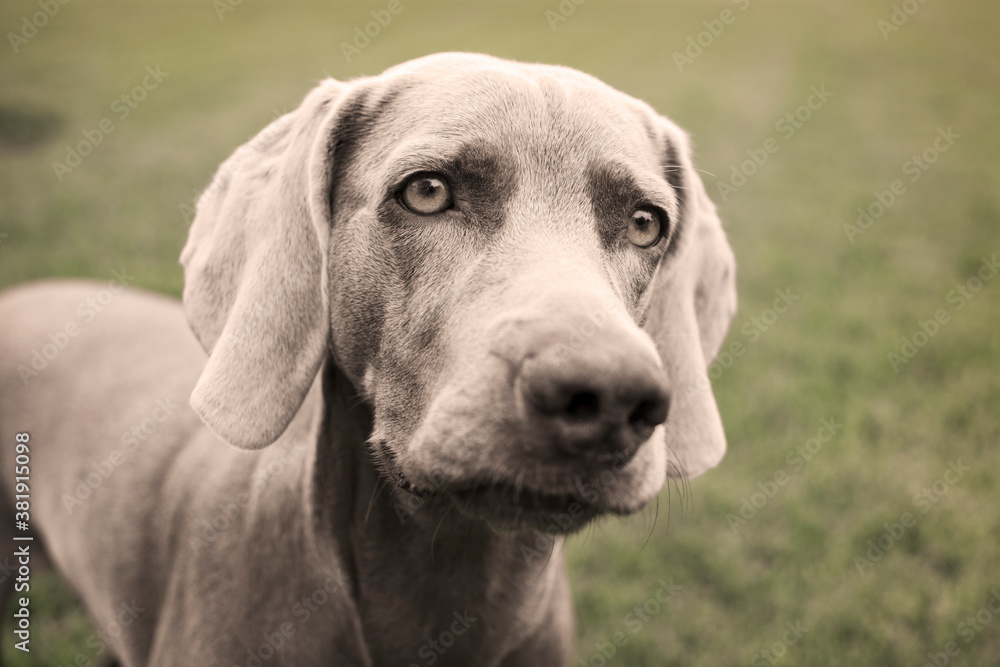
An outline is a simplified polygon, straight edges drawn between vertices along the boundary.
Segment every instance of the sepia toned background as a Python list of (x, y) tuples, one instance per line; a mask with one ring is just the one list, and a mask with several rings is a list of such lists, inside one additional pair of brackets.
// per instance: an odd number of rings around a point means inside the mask
[[(48, 276), (131, 277), (131, 285), (180, 296), (183, 279), (177, 262), (198, 193), (224, 158), (278, 115), (291, 110), (320, 78), (375, 74), (403, 60), (443, 50), (479, 51), (520, 60), (570, 65), (648, 102), (692, 133), (707, 189), (718, 205), (738, 260), (739, 312), (711, 374), (731, 447), (721, 467), (686, 486), (665, 488), (657, 508), (626, 520), (607, 519), (568, 541), (578, 623), (578, 659), (582, 665), (1000, 665), (1000, 283), (1000, 62), (995, 48), (1000, 6), (990, 0), (791, 2), (447, 2), (412, 0), (359, 2), (48, 0), (4, 0), (0, 16), (0, 288)], [(32, 578), (33, 652), (14, 651), (7, 619), (3, 635), (5, 665), (96, 665), (102, 641), (73, 596), (52, 573)]]

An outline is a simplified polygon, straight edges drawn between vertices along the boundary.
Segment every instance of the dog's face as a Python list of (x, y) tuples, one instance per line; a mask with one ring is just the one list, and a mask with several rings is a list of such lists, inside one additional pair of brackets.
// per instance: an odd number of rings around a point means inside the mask
[[(634, 513), (658, 493), (667, 474), (692, 476), (717, 463), (726, 445), (704, 369), (723, 337), (735, 306), (731, 252), (689, 159), (686, 137), (647, 106), (571, 69), (516, 64), (482, 56), (448, 54), (412, 61), (373, 79), (323, 85), (296, 111), (277, 122), (225, 164), (202, 202), (183, 259), (187, 272), (185, 299), (193, 327), (212, 355), (192, 402), (209, 424), (234, 445), (262, 446), (277, 438), (297, 408), (327, 349), (374, 411), (371, 452), (382, 469), (407, 492), (447, 498), (462, 511), (498, 526), (575, 529), (600, 512)], [(290, 378), (283, 393), (266, 386)]]

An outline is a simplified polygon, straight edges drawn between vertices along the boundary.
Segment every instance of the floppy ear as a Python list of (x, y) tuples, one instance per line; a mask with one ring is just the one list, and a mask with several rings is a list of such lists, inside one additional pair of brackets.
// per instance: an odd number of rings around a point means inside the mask
[(684, 133), (664, 119), (661, 143), (665, 175), (681, 196), (681, 208), (676, 249), (664, 257), (658, 270), (644, 327), (654, 341), (671, 381), (672, 403), (669, 417), (664, 426), (670, 464), (669, 476), (692, 478), (717, 465), (725, 454), (726, 438), (707, 372), (709, 365), (720, 348), (736, 309), (735, 261), (715, 208), (691, 163), (689, 143)]
[(185, 274), (184, 305), (190, 325), (210, 357), (191, 395), (190, 404), (214, 432), (234, 446), (253, 450), (269, 445), (282, 434), (304, 400), (326, 352), (330, 322), (326, 265), (331, 223), (329, 192), (337, 111), (347, 86), (329, 79), (311, 92), (298, 109), (278, 119), (233, 154), (219, 169), (207, 191), (201, 196), (181, 259)]

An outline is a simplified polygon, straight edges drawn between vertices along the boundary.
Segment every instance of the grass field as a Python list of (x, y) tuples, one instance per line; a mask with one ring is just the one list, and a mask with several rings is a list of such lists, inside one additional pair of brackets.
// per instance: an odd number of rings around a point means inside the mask
[[(437, 50), (470, 50), (577, 67), (649, 102), (692, 132), (707, 187), (719, 206), (739, 263), (740, 309), (726, 344), (742, 343), (741, 354), (722, 359), (712, 375), (731, 449), (720, 468), (695, 481), (683, 496), (664, 490), (655, 527), (652, 511), (623, 522), (608, 520), (569, 541), (577, 613), (579, 659), (596, 666), (616, 630), (629, 639), (607, 663), (623, 665), (921, 665), (952, 647), (948, 665), (1000, 665), (1000, 620), (986, 605), (1000, 590), (1000, 283), (994, 258), (1000, 256), (1000, 63), (995, 48), (1000, 6), (990, 0), (900, 1), (916, 14), (894, 13), (892, 1), (584, 3), (558, 23), (559, 1), (469, 4), (403, 0), (403, 11), (348, 62), (340, 45), (387, 3), (165, 2), (86, 1), (64, 4), (32, 37), (5, 43), (0, 71), (0, 287), (47, 276), (107, 276), (124, 266), (138, 285), (179, 296), (182, 284), (177, 258), (187, 232), (191, 200), (226, 156), (279, 113), (292, 109), (317, 79), (376, 73), (394, 63)], [(53, 574), (34, 580), (32, 654), (13, 651), (10, 630), (3, 631), (5, 665), (65, 665), (94, 658), (87, 618)], [(2, 32), (22, 32), (40, 6), (25, 0), (6, 0), (0, 7)], [(95, 137), (105, 118), (114, 128), (68, 173), (52, 165), (67, 162), (67, 147)], [(661, 609), (640, 611), (664, 581), (680, 588)], [(799, 298), (783, 314), (770, 311), (778, 289)], [(160, 68), (159, 81), (134, 98), (149, 68)]]

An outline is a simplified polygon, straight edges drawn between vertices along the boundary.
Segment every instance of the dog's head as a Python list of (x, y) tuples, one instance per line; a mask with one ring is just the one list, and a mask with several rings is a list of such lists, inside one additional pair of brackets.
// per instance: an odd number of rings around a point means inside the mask
[(187, 317), (210, 357), (190, 402), (213, 430), (235, 446), (258, 449), (276, 440), (296, 414), (324, 358), (336, 362), (374, 411), (370, 453), (390, 478), (408, 492), (448, 498), (464, 512), (500, 526), (538, 527), (559, 513), (561, 528), (572, 531), (600, 512), (633, 513), (658, 493), (667, 475), (692, 478), (717, 464), (725, 452), (725, 437), (706, 373), (735, 311), (734, 260), (718, 218), (691, 161), (686, 134), (644, 104), (572, 69), (519, 64), (479, 55), (441, 54), (402, 64), (377, 77), (320, 84), (297, 110), (277, 120), (225, 162), (202, 198), (183, 255)]

